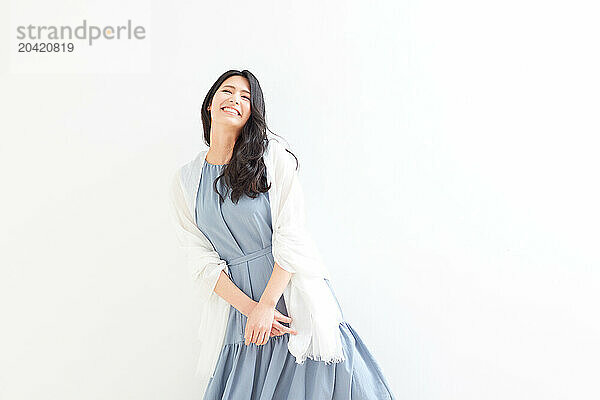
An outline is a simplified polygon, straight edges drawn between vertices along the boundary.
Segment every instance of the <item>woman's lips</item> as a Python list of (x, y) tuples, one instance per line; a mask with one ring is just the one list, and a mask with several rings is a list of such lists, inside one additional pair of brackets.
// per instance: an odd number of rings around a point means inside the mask
[(229, 115), (239, 116), (238, 112), (233, 110), (229, 108), (223, 108), (222, 110), (226, 113), (231, 114)]

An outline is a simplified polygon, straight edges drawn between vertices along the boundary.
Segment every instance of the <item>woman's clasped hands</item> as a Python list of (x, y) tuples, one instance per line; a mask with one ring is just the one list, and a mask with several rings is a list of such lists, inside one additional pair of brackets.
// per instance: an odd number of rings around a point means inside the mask
[(274, 306), (258, 301), (248, 316), (245, 331), (245, 345), (252, 343), (259, 345), (263, 345), (267, 343), (269, 337), (280, 336), (286, 333), (297, 334), (297, 331), (281, 324), (280, 322), (289, 323), (293, 320), (291, 318), (282, 314)]

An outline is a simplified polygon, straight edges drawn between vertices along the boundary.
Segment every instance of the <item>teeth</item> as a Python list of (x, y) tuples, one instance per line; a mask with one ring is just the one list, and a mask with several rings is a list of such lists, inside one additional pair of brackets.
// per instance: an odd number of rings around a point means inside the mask
[(239, 114), (238, 111), (232, 108), (228, 107), (223, 107), (224, 111), (228, 111), (236, 114), (237, 115)]

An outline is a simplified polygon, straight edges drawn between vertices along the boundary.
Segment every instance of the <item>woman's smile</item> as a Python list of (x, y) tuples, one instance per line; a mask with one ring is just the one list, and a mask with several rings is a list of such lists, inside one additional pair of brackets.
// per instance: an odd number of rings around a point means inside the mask
[(230, 107), (225, 107), (221, 109), (226, 113), (231, 115), (240, 116), (240, 112), (235, 109)]

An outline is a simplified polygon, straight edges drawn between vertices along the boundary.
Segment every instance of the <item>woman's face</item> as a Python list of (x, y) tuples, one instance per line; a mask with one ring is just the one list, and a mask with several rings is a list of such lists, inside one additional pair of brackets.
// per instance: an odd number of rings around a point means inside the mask
[(250, 114), (250, 89), (248, 81), (244, 76), (231, 76), (225, 80), (214, 94), (210, 108), (211, 116), (211, 124), (220, 124), (234, 126), (240, 129), (245, 125), (249, 118)]

